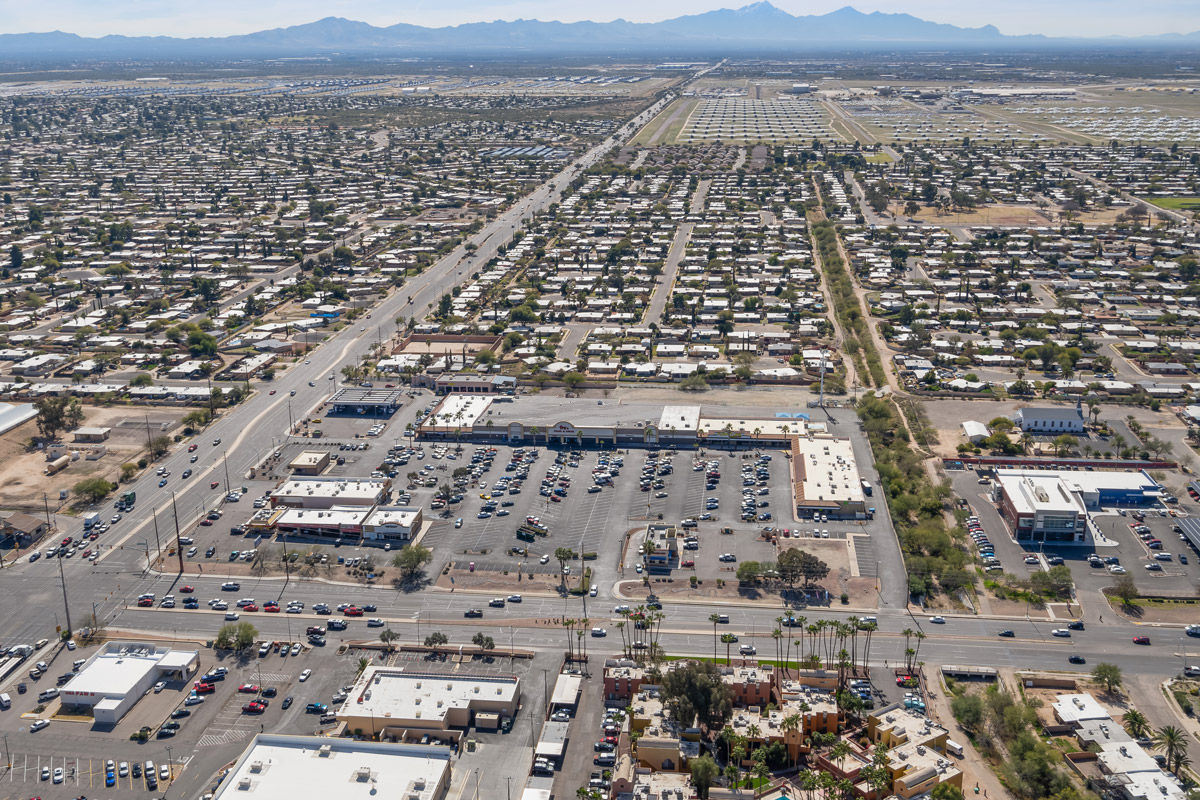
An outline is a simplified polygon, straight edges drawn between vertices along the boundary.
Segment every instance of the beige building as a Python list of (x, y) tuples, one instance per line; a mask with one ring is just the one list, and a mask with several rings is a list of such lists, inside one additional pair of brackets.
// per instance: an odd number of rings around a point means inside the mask
[(514, 676), (493, 676), (458, 674), (447, 676), (382, 667), (368, 667), (356, 681), (347, 699), (336, 713), (350, 731), (358, 731), (367, 736), (382, 734), (399, 737), (411, 729), (439, 730), (464, 729), (473, 725), (484, 730), (499, 727), (504, 718), (512, 717), (517, 713), (520, 700), (520, 680)]
[(288, 467), (294, 475), (312, 476), (319, 475), (327, 469), (330, 463), (330, 453), (326, 451), (303, 451), (289, 462)]

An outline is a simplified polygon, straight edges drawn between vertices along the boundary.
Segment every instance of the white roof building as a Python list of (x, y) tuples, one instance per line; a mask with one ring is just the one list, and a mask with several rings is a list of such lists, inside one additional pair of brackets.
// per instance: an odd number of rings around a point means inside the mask
[(116, 724), (150, 688), (158, 680), (185, 679), (198, 663), (198, 653), (194, 651), (177, 651), (140, 642), (134, 643), (110, 642), (88, 660), (79, 673), (59, 691), (63, 706), (91, 706), (97, 724)]
[(294, 800), (298, 797), (335, 797), (341, 800), (375, 800), (379, 797), (394, 797), (406, 800), (438, 800), (448, 791), (451, 775), (451, 748), (441, 746), (399, 744), (336, 738), (260, 734), (256, 736), (218, 787), (212, 799), (247, 798), (254, 800)]

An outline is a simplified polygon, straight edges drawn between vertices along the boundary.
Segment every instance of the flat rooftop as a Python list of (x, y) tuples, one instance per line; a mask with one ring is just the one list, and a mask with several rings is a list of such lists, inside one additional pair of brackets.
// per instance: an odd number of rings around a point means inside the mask
[(377, 800), (380, 796), (422, 800), (436, 800), (436, 792), (449, 783), (451, 751), (448, 747), (384, 743), (337, 738), (259, 734), (254, 739), (216, 791), (213, 799), (250, 797), (256, 800), (295, 800), (299, 797), (328, 797), (340, 800)]
[(846, 439), (827, 437), (802, 437), (797, 441), (803, 467), (802, 476), (803, 500), (809, 502), (821, 501), (834, 502), (862, 502), (864, 498), (861, 480), (851, 442)]
[(1035, 470), (1011, 468), (1001, 468), (996, 470), (997, 480), (1003, 484), (1006, 479), (1019, 479), (1025, 477), (1037, 479), (1060, 480), (1069, 492), (1096, 494), (1103, 491), (1141, 492), (1155, 496), (1161, 493), (1161, 487), (1152, 477), (1142, 470), (1131, 472), (1111, 470), (1084, 471), (1064, 470)]
[(340, 713), (347, 716), (389, 718), (398, 722), (420, 718), (425, 721), (444, 720), (452, 710), (469, 708), (475, 702), (503, 703), (514, 707), (520, 691), (520, 684), (517, 677), (456, 675), (441, 675), (416, 672), (405, 672), (393, 668), (369, 667), (356, 681)]
[(364, 525), (375, 526), (392, 524), (407, 527), (412, 526), (421, 512), (421, 508), (402, 506), (379, 506), (370, 512), (363, 521)]
[(421, 427), (434, 428), (468, 429), (477, 424), (481, 424), (481, 419), (492, 404), (492, 397), (466, 394), (448, 394), (423, 423)]
[(401, 389), (343, 388), (335, 393), (328, 402), (336, 405), (397, 406), (401, 405), (404, 394)]
[(353, 504), (363, 504), (374, 501), (386, 486), (385, 481), (378, 479), (354, 478), (331, 478), (327, 477), (311, 478), (296, 477), (287, 480), (272, 492), (272, 500), (301, 499), (312, 497), (334, 498), (341, 502)]
[(1057, 473), (1033, 472), (1026, 471), (1019, 474), (997, 473), (997, 481), (1004, 490), (1017, 513), (1032, 514), (1042, 513), (1061, 514), (1073, 513), (1083, 515), (1086, 510), (1082, 500), (1068, 486)]
[(166, 669), (177, 668), (195, 658), (195, 652), (180, 651), (178, 658), (172, 658), (170, 648), (160, 648), (145, 644), (125, 644), (113, 643), (109, 649), (96, 655), (84, 669), (63, 687), (63, 691), (78, 693), (84, 692), (107, 697), (124, 696), (134, 689), (149, 673), (162, 667)]

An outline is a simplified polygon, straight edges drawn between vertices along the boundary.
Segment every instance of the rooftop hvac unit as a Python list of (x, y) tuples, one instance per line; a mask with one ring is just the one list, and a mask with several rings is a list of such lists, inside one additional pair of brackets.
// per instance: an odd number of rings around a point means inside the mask
[(318, 749), (318, 753), (319, 757), (328, 757), (331, 755), (332, 749), (331, 745), (325, 744)]
[(371, 771), (369, 767), (364, 766), (357, 769), (355, 773), (355, 779), (360, 782), (364, 782), (370, 780), (371, 775)]
[(262, 772), (263, 768), (263, 761), (253, 761), (250, 766), (250, 771), (253, 773), (258, 773)]
[(243, 791), (251, 789), (251, 779), (248, 777), (243, 777), (238, 784), (238, 789)]

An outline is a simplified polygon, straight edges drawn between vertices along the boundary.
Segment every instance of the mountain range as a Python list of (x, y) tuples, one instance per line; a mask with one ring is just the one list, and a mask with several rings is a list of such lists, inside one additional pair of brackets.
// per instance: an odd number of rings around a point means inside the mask
[[(0, 57), (32, 59), (139, 57), (144, 58), (265, 57), (339, 54), (385, 56), (566, 54), (702, 54), (722, 51), (749, 52), (784, 52), (802, 46), (805, 50), (842, 45), (867, 47), (944, 46), (998, 46), (1073, 41), (1110, 42), (1115, 40), (1054, 40), (1038, 35), (1006, 36), (990, 24), (974, 29), (932, 22), (902, 13), (860, 12), (850, 6), (822, 15), (792, 15), (764, 0), (736, 9), (721, 9), (650, 23), (634, 23), (619, 19), (609, 22), (564, 22), (529, 20), (479, 22), (436, 28), (400, 23), (385, 28), (332, 16), (311, 23), (224, 37), (194, 38), (108, 36), (93, 38), (58, 31), (0, 35)], [(1135, 40), (1170, 43), (1200, 43), (1200, 32)]]

